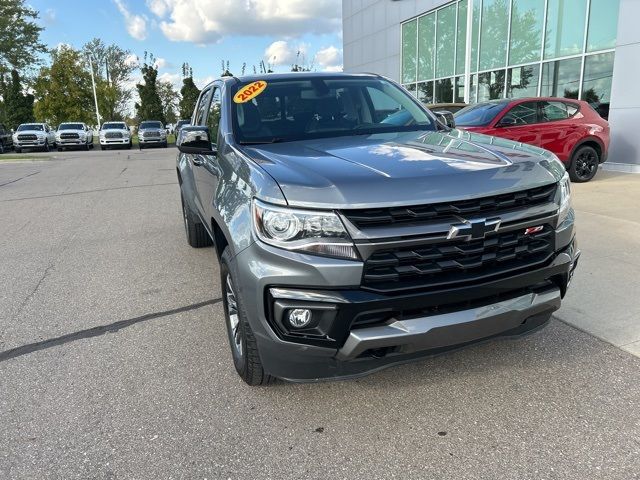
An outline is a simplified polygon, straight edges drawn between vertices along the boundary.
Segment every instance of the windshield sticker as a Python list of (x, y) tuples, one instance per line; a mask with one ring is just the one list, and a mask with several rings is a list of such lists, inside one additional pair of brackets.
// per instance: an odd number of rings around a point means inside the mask
[(256, 97), (264, 91), (267, 86), (267, 82), (260, 80), (249, 84), (245, 86), (239, 91), (234, 95), (233, 99), (236, 104), (245, 103), (251, 100)]

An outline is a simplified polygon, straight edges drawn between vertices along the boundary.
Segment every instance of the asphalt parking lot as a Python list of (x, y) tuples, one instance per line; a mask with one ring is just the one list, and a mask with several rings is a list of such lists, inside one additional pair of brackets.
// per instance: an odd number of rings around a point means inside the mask
[(216, 259), (211, 249), (193, 250), (185, 242), (174, 163), (176, 150), (172, 149), (51, 153), (46, 161), (0, 162), (0, 479), (60, 478), (317, 479), (640, 479), (640, 359), (632, 354), (640, 339), (640, 301), (637, 297), (639, 228), (636, 203), (640, 178), (601, 172), (594, 182), (574, 188), (583, 259), (566, 303), (548, 328), (525, 338), (488, 343), (350, 381), (309, 384), (278, 383), (268, 388), (247, 388), (234, 371), (224, 330)]

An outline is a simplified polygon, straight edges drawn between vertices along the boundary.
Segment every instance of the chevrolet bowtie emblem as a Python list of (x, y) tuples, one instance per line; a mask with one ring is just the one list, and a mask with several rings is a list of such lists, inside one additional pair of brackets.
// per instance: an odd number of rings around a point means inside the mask
[(480, 239), (484, 238), (487, 233), (495, 232), (499, 229), (501, 222), (501, 218), (493, 218), (489, 219), (482, 219), (466, 220), (462, 223), (451, 225), (447, 238), (448, 239), (458, 239), (467, 240)]

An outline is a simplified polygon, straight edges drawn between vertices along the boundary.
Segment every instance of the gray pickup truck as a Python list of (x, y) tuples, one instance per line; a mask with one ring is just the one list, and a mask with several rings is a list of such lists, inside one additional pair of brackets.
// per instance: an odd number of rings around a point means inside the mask
[(549, 151), (501, 139), (461, 131), (445, 126), (399, 85), (376, 75), (297, 73), (218, 79), (203, 89), (190, 124), (179, 131), (177, 167), (187, 240), (192, 247), (214, 246), (220, 265), (222, 297), (233, 361), (238, 374), (250, 385), (266, 384), (276, 377), (296, 381), (351, 377), (496, 337), (522, 335), (545, 325), (565, 294), (579, 259), (568, 176), (562, 163)]

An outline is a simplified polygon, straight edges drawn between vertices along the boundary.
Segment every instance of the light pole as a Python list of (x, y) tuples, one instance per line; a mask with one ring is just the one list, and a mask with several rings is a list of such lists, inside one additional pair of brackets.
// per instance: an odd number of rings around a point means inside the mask
[(96, 88), (95, 84), (93, 68), (92, 57), (90, 53), (88, 53), (88, 57), (90, 65), (91, 78), (92, 82), (93, 92), (95, 104), (97, 123), (97, 128), (100, 128), (101, 124), (101, 120), (99, 112), (97, 97)]

